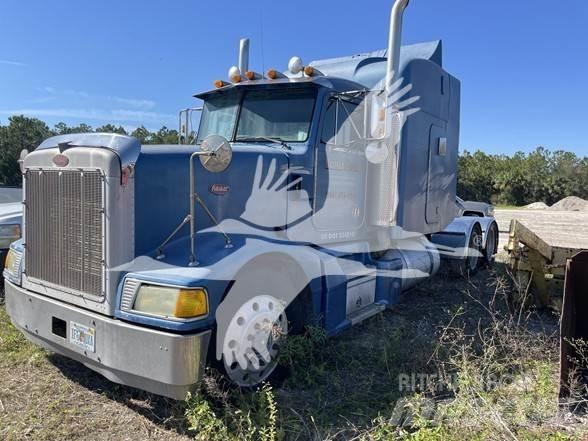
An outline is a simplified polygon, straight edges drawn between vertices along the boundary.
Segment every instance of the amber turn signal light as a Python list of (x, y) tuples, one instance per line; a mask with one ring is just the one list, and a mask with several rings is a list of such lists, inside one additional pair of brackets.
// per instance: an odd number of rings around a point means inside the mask
[(216, 88), (220, 88), (228, 85), (228, 83), (222, 80), (216, 80), (214, 83), (214, 87)]

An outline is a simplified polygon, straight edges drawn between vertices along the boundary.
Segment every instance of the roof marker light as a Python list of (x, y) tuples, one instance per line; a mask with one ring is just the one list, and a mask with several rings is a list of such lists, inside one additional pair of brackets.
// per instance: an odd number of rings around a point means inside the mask
[(315, 73), (315, 71), (313, 67), (311, 66), (307, 66), (305, 67), (304, 68), (304, 74), (309, 77), (312, 77)]
[(245, 76), (249, 81), (261, 79), (262, 77), (259, 73), (252, 71), (247, 71), (245, 74)]
[(214, 87), (217, 88), (221, 88), (226, 86), (230, 84), (222, 80), (216, 80), (214, 83)]
[(277, 70), (273, 69), (269, 69), (266, 74), (266, 77), (269, 79), (273, 80), (278, 78), (278, 74)]

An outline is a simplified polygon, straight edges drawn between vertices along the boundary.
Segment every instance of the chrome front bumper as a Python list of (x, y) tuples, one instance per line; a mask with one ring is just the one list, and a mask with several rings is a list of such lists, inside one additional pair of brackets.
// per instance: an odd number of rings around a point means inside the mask
[[(60, 354), (80, 362), (114, 382), (134, 387), (175, 399), (184, 399), (187, 392), (193, 389), (200, 379), (206, 360), (211, 331), (188, 335), (178, 335), (133, 325), (94, 313), (30, 292), (6, 281), (5, 293), (7, 311), (14, 325), (22, 331), (28, 339), (50, 351)], [(66, 321), (68, 337), (70, 323), (75, 322), (95, 329), (95, 352), (89, 352), (69, 342), (68, 338), (64, 338), (54, 334), (53, 323), (54, 319)]]

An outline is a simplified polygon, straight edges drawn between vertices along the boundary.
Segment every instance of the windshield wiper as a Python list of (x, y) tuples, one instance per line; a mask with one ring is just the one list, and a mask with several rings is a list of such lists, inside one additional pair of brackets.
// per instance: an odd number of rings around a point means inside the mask
[(279, 143), (283, 148), (288, 150), (292, 150), (292, 147), (289, 145), (283, 140), (279, 138), (275, 137), (255, 136), (251, 136), (253, 137), (238, 137), (234, 140), (238, 142), (240, 141), (245, 142), (253, 142), (266, 141), (274, 143)]

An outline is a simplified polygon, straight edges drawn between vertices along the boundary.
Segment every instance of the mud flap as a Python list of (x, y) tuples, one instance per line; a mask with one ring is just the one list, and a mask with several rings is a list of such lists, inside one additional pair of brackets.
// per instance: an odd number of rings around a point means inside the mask
[[(588, 251), (582, 251), (567, 261), (565, 285), (560, 328), (560, 400), (563, 404), (567, 399), (572, 398), (576, 401), (574, 394), (581, 393), (584, 399), (588, 399), (588, 365), (581, 362), (588, 354), (579, 352), (588, 352), (588, 310)], [(576, 342), (582, 340), (586, 343), (579, 346)]]

